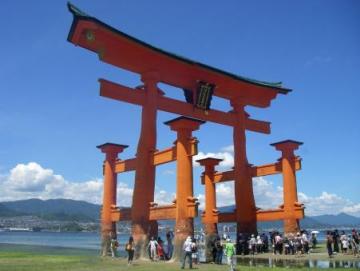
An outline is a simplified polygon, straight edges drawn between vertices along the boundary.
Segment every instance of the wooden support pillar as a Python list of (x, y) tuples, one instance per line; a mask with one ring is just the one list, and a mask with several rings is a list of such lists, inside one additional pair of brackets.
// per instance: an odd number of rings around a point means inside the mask
[(257, 229), (256, 218), (256, 209), (252, 183), (252, 178), (250, 170), (250, 166), (248, 163), (246, 152), (246, 140), (245, 127), (246, 113), (244, 109), (245, 105), (238, 97), (230, 102), (233, 107), (233, 112), (235, 120), (233, 135), (234, 145), (234, 177), (235, 195), (236, 211), (237, 233), (248, 234), (255, 233)]
[(222, 161), (222, 159), (210, 158), (205, 158), (196, 161), (201, 165), (205, 167), (202, 178), (204, 180), (205, 188), (205, 210), (202, 215), (203, 217), (202, 221), (204, 225), (205, 233), (205, 255), (207, 263), (213, 259), (212, 252), (213, 247), (213, 243), (218, 234), (217, 224), (214, 218), (218, 214), (216, 202), (216, 190), (214, 181), (215, 167), (217, 165)]
[(154, 201), (155, 179), (155, 174), (156, 170), (153, 161), (153, 156), (156, 149), (156, 130), (157, 108), (157, 99), (159, 95), (157, 85), (158, 80), (156, 73), (147, 73), (142, 75), (142, 81), (144, 82), (145, 98), (142, 110), (141, 129), (140, 136), (137, 148), (135, 170), (135, 180), (132, 207), (132, 234), (135, 244), (135, 256), (136, 258), (147, 255), (146, 248), (150, 236), (157, 236), (157, 222), (149, 220), (150, 210), (149, 212), (150, 203)]
[(193, 197), (193, 177), (192, 156), (196, 154), (197, 152), (196, 144), (192, 144), (196, 139), (192, 137), (192, 131), (198, 130), (200, 125), (204, 123), (203, 121), (185, 117), (180, 117), (164, 123), (170, 126), (171, 130), (176, 131), (177, 133), (176, 147), (177, 163), (176, 201), (176, 216), (175, 229), (174, 252), (174, 259), (179, 259), (182, 252), (182, 246), (185, 240), (189, 236), (193, 236), (194, 230), (193, 219), (189, 214), (188, 206), (192, 205), (198, 200)]
[(299, 225), (298, 219), (296, 219), (295, 208), (301, 206), (298, 202), (297, 190), (296, 177), (296, 157), (294, 154), (294, 150), (299, 149), (297, 148), (304, 143), (291, 140), (287, 140), (271, 144), (273, 146), (278, 150), (282, 152), (282, 157), (278, 160), (281, 162), (283, 178), (283, 187), (284, 209), (284, 231), (286, 234), (291, 233), (295, 233), (300, 230)]
[(116, 206), (117, 177), (117, 175), (115, 172), (115, 164), (117, 160), (118, 153), (120, 153), (129, 146), (124, 145), (120, 145), (111, 143), (106, 143), (101, 145), (97, 146), (104, 154), (105, 152), (105, 158), (103, 172), (104, 176), (103, 193), (103, 203), (101, 215), (101, 255), (106, 256), (109, 250), (110, 240), (111, 235), (116, 237), (116, 223), (111, 221), (111, 210), (113, 206)]

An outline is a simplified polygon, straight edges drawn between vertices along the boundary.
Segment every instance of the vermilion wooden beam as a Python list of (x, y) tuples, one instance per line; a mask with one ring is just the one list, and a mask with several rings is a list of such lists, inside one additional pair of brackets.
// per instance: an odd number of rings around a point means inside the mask
[(234, 172), (233, 170), (231, 171), (219, 172), (214, 175), (214, 183), (224, 182), (232, 180), (234, 180)]
[[(158, 151), (154, 153), (153, 162), (154, 165), (160, 165), (162, 164), (171, 162), (176, 160), (176, 147), (172, 147), (161, 151)], [(125, 160), (117, 161), (115, 165), (115, 172), (117, 173), (121, 173), (135, 170), (136, 160), (136, 158), (132, 158)]]
[(176, 148), (175, 146), (164, 150), (155, 152), (153, 162), (155, 166), (175, 161), (176, 159)]
[(111, 210), (111, 218), (113, 222), (123, 221), (127, 221), (131, 220), (131, 208), (121, 208), (116, 207)]
[(176, 218), (176, 205), (174, 204), (170, 205), (166, 205), (153, 207), (150, 208), (150, 216), (149, 220), (171, 220)]
[[(257, 221), (272, 221), (281, 220), (285, 219), (285, 214), (284, 209), (280, 209), (258, 210), (256, 213), (256, 217)], [(236, 221), (236, 217), (235, 212), (230, 212), (232, 213), (220, 213), (216, 214), (211, 217), (206, 218), (206, 222), (203, 218), (203, 222), (210, 223), (215, 223), (234, 222)], [(297, 207), (294, 211), (294, 218), (296, 219), (300, 219), (304, 218), (304, 207)]]
[(120, 173), (124, 172), (131, 171), (135, 170), (136, 162), (136, 158), (132, 158), (125, 160), (117, 161), (115, 165), (115, 171), (116, 173)]
[[(278, 162), (277, 163), (269, 164), (258, 166), (253, 166), (251, 167), (251, 171), (252, 177), (258, 177), (272, 175), (277, 174), (281, 174), (282, 172), (281, 164), (282, 163)], [(234, 171), (227, 171), (223, 172), (219, 172), (214, 175), (214, 183), (217, 183), (230, 181), (234, 180)], [(301, 168), (301, 159), (298, 157), (296, 157), (295, 166), (295, 170), (300, 170)], [(202, 182), (203, 184), (203, 179)]]
[[(271, 209), (269, 210), (258, 210), (257, 213), (257, 221), (268, 221), (281, 220), (285, 219), (285, 214), (284, 209)], [(295, 219), (300, 219), (304, 218), (304, 207), (299, 207), (295, 209), (294, 212)]]
[[(175, 219), (176, 215), (176, 204), (172, 204), (170, 205), (162, 205), (160, 206), (156, 205), (152, 207), (148, 207), (150, 208), (150, 215), (149, 220), (171, 220)], [(111, 214), (111, 218), (113, 222), (124, 221), (130, 221), (131, 219), (131, 215), (132, 209), (130, 208), (113, 208)], [(195, 217), (197, 214), (196, 209), (196, 205), (191, 205), (187, 207), (188, 211), (188, 213), (187, 211), (189, 217)]]
[[(204, 110), (199, 109), (188, 103), (173, 99), (161, 96), (159, 96), (157, 100), (157, 105), (158, 109), (164, 111), (181, 115), (221, 124), (229, 126), (234, 126), (235, 122), (235, 117), (232, 113), (228, 113), (217, 110), (211, 109), (205, 112)], [(101, 96), (113, 99), (138, 105), (144, 105), (145, 93), (143, 90), (138, 90), (114, 83), (104, 79), (99, 79), (100, 85), (100, 94)], [(268, 122), (247, 118), (245, 123), (246, 129), (251, 131), (268, 134), (270, 133), (270, 123)]]

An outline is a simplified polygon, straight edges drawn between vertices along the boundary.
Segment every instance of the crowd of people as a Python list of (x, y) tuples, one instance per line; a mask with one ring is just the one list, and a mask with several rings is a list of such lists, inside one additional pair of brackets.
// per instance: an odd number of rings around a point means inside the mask
[(161, 260), (168, 260), (172, 258), (174, 247), (172, 242), (173, 238), (174, 237), (173, 232), (168, 232), (166, 235), (166, 246), (165, 243), (161, 237), (156, 238), (152, 236), (147, 246), (148, 250), (149, 257), (152, 261)]
[[(279, 231), (273, 231), (268, 234), (264, 233), (258, 234), (253, 234), (249, 235), (240, 233), (236, 241), (236, 254), (239, 255), (257, 254), (271, 252), (274, 254), (283, 254), (288, 255), (305, 254), (309, 253), (310, 249), (315, 247), (317, 243), (316, 234), (311, 234), (311, 236), (305, 231), (298, 232), (297, 234), (290, 234), (284, 237)], [(222, 237), (222, 239), (218, 236), (213, 242), (213, 259), (215, 263), (219, 263), (220, 256), (222, 252), (222, 242), (227, 239), (226, 235)]]
[[(290, 255), (296, 255), (309, 254), (318, 244), (316, 231), (309, 233), (305, 230), (303, 230), (295, 234), (289, 234), (285, 236), (276, 230), (268, 233), (254, 234), (248, 235), (240, 233), (236, 241), (236, 255), (253, 255), (263, 253), (268, 253)], [(347, 235), (343, 230), (340, 234), (337, 230), (327, 232), (326, 243), (329, 256), (331, 257), (335, 253), (351, 254), (355, 256), (359, 256), (360, 238), (358, 233), (354, 228), (351, 233)], [(221, 239), (219, 235), (213, 240), (212, 245), (213, 262), (219, 264), (222, 262), (223, 245), (227, 237), (226, 234)]]
[[(305, 229), (295, 234), (289, 234), (285, 236), (277, 231), (249, 235), (240, 233), (234, 243), (227, 234), (221, 236), (215, 236), (208, 245), (211, 249), (213, 263), (222, 265), (224, 256), (233, 271), (233, 255), (252, 255), (264, 253), (268, 253), (290, 255), (300, 255), (310, 253), (312, 249), (315, 249), (317, 245), (317, 232), (308, 233)], [(340, 232), (337, 230), (327, 232), (326, 239), (326, 245), (328, 253), (330, 257), (337, 253), (352, 254), (355, 256), (359, 256), (360, 238), (358, 233), (354, 228), (348, 236), (344, 231)], [(169, 260), (172, 258), (174, 250), (173, 241), (174, 236), (173, 232), (166, 233), (166, 242), (160, 238), (151, 237), (147, 246), (149, 259), (153, 261)], [(183, 248), (183, 256), (181, 260), (181, 267), (184, 268), (187, 261), (191, 269), (193, 264), (198, 264), (200, 260), (199, 253), (199, 246), (201, 242), (205, 248), (205, 239), (203, 234), (196, 237), (196, 238), (189, 236), (184, 243)], [(125, 249), (128, 254), (128, 264), (132, 264), (135, 248), (134, 241), (131, 236), (125, 246)], [(113, 237), (110, 244), (112, 255), (114, 257), (118, 243)]]
[(338, 230), (330, 231), (328, 231), (326, 237), (326, 245), (329, 257), (331, 257), (335, 254), (340, 252), (344, 254), (350, 253), (354, 255), (354, 256), (358, 256), (359, 255), (360, 243), (360, 237), (358, 232), (354, 229), (353, 229), (350, 234), (346, 235), (346, 234), (343, 230), (340, 234)]

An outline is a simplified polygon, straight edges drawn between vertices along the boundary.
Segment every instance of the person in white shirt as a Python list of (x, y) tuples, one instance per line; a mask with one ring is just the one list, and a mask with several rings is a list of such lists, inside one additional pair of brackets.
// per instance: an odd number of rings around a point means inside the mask
[(343, 253), (346, 254), (349, 247), (349, 239), (347, 235), (346, 235), (344, 231), (343, 230), (341, 237), (340, 235), (341, 247)]
[(188, 258), (189, 266), (190, 269), (192, 269), (192, 253), (194, 245), (192, 241), (192, 240), (191, 236), (188, 236), (183, 245), (183, 257), (182, 262), (181, 269), (184, 269), (185, 265), (186, 258)]
[(150, 239), (148, 247), (150, 250), (150, 258), (152, 261), (156, 260), (157, 252), (156, 253), (158, 244), (157, 241), (153, 238), (155, 237), (151, 237), (151, 241)]
[(256, 239), (256, 247), (257, 253), (262, 253), (263, 251), (263, 240), (262, 242), (261, 238), (259, 234)]
[(301, 236), (301, 241), (303, 249), (303, 253), (308, 254), (309, 252), (309, 243), (307, 235), (305, 231), (304, 230)]
[(254, 235), (255, 234), (252, 234), (250, 239), (249, 242), (249, 248), (250, 252), (254, 255), (256, 251), (256, 239)]

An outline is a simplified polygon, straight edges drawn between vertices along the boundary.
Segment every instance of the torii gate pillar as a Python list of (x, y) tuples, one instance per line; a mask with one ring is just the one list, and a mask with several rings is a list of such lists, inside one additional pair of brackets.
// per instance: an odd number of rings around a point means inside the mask
[(109, 249), (110, 239), (110, 235), (116, 236), (116, 223), (112, 222), (111, 215), (111, 209), (116, 206), (117, 175), (115, 172), (115, 165), (117, 158), (118, 154), (122, 152), (122, 151), (129, 146), (110, 143), (107, 143), (97, 146), (106, 156), (105, 157), (103, 172), (104, 176), (103, 199), (103, 203), (101, 215), (101, 237), (102, 241), (101, 250), (101, 255), (106, 256)]
[(148, 242), (149, 236), (157, 236), (157, 222), (149, 220), (150, 210), (149, 212), (150, 203), (154, 201), (155, 179), (155, 174), (156, 170), (153, 161), (153, 155), (156, 150), (156, 130), (157, 108), (157, 99), (159, 92), (157, 87), (158, 79), (158, 74), (154, 72), (150, 72), (142, 75), (141, 79), (144, 83), (144, 90), (137, 90), (140, 91), (145, 91), (145, 98), (142, 108), (141, 131), (136, 154), (135, 179), (131, 216), (132, 224), (132, 234), (136, 246), (135, 249), (135, 256), (137, 257), (147, 255), (146, 250), (146, 246)]
[(250, 173), (250, 166), (248, 163), (246, 152), (246, 140), (245, 129), (246, 113), (244, 109), (245, 105), (241, 99), (230, 100), (233, 107), (233, 112), (235, 116), (235, 123), (233, 132), (234, 148), (234, 178), (236, 210), (237, 232), (237, 237), (239, 233), (248, 234), (254, 233), (257, 231), (256, 216), (256, 209), (253, 191), (252, 177)]
[(212, 260), (212, 256), (213, 242), (218, 233), (217, 224), (215, 221), (215, 217), (218, 213), (216, 205), (216, 190), (214, 181), (215, 167), (217, 165), (222, 161), (222, 159), (212, 158), (205, 158), (196, 161), (201, 164), (200, 165), (205, 167), (205, 171), (203, 173), (203, 178), (205, 186), (205, 210), (202, 215), (203, 218), (202, 221), (204, 223), (205, 235), (205, 255), (207, 263)]
[(294, 150), (299, 149), (297, 148), (304, 143), (291, 140), (283, 141), (271, 144), (273, 146), (278, 150), (282, 152), (282, 156), (279, 160), (281, 161), (283, 177), (283, 186), (284, 208), (285, 217), (284, 220), (284, 233), (295, 233), (299, 231), (299, 220), (295, 216), (295, 207), (302, 206), (298, 201), (297, 193), (296, 172), (295, 165), (296, 161), (296, 157), (294, 154)]
[(177, 132), (176, 148), (177, 170), (176, 195), (176, 216), (174, 248), (174, 258), (179, 258), (182, 253), (182, 246), (185, 240), (189, 236), (193, 236), (194, 232), (193, 217), (194, 214), (190, 214), (188, 207), (197, 205), (197, 199), (193, 197), (193, 176), (192, 155), (198, 151), (196, 150), (191, 150), (192, 146), (197, 146), (192, 142), (197, 139), (192, 137), (192, 132), (199, 129), (199, 126), (205, 122), (203, 121), (186, 117), (180, 117), (175, 119), (165, 122), (166, 125), (169, 125), (172, 130)]

